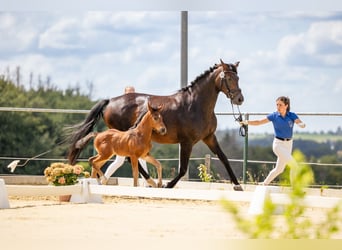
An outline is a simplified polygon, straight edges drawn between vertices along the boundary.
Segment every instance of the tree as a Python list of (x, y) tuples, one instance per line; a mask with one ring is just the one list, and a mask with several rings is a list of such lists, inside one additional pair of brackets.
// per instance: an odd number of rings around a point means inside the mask
[[(0, 134), (0, 148), (1, 156), (5, 157), (22, 158), (30, 158), (41, 153), (53, 149), (50, 153), (45, 155), (45, 157), (65, 157), (67, 150), (67, 145), (60, 144), (64, 139), (64, 128), (68, 125), (77, 123), (84, 119), (84, 115), (72, 114), (38, 113), (16, 112), (0, 112), (0, 130), (6, 132)], [(94, 103), (87, 96), (79, 95), (66, 95), (56, 87), (49, 83), (48, 85), (40, 85), (37, 90), (31, 88), (27, 90), (21, 85), (17, 86), (12, 82), (0, 77), (0, 89), (1, 93), (0, 106), (17, 107), (50, 108), (90, 109)], [(47, 161), (32, 161), (23, 168), (17, 168), (16, 173), (23, 174), (42, 174), (44, 169), (50, 163)], [(4, 160), (1, 165), (0, 173), (10, 173), (6, 167), (10, 162), (10, 160)]]

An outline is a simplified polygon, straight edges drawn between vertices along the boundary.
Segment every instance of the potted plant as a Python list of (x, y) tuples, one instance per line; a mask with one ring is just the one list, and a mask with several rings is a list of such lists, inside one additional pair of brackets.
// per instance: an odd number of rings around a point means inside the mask
[[(84, 167), (80, 165), (70, 165), (65, 163), (61, 163), (57, 162), (59, 163), (53, 163), (48, 167), (44, 170), (44, 175), (49, 184), (51, 184), (55, 186), (74, 185), (78, 183), (78, 179), (83, 177), (84, 178), (88, 178), (90, 177), (90, 173), (84, 170)], [(66, 196), (60, 196), (60, 201), (65, 201), (68, 197), (70, 201), (71, 194)]]

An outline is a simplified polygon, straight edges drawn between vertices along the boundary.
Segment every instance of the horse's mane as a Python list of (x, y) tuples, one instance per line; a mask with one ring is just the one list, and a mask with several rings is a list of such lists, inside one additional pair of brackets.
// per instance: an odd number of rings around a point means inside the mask
[(219, 65), (215, 64), (213, 64), (215, 65), (209, 68), (209, 69), (205, 71), (201, 74), (194, 79), (196, 80), (193, 80), (190, 84), (185, 87), (184, 87), (179, 91), (188, 91), (189, 88), (193, 87), (193, 85), (195, 85), (198, 81), (199, 83), (199, 80), (211, 73), (218, 68)]
[[(128, 129), (133, 129), (137, 127), (137, 126), (141, 121), (144, 116), (148, 111), (147, 104), (149, 98), (147, 99), (146, 99), (143, 110), (142, 111), (139, 115), (134, 124)], [(151, 106), (152, 110), (154, 111), (158, 110), (155, 107)]]
[(132, 126), (128, 129), (133, 129), (137, 127), (137, 126), (141, 121), (144, 116), (148, 111), (147, 109), (145, 110), (144, 108), (143, 112), (141, 112), (133, 125), (134, 126)]

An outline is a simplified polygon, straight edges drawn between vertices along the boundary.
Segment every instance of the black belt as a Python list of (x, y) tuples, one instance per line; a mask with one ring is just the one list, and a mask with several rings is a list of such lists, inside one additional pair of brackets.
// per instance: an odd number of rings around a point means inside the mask
[(291, 138), (285, 138), (277, 137), (278, 136), (274, 137), (282, 141), (289, 141), (293, 139)]

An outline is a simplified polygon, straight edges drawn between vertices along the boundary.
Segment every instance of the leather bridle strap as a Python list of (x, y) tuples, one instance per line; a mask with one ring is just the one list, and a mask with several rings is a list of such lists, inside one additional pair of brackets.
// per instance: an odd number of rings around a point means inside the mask
[[(232, 100), (234, 97), (234, 95), (230, 88), (225, 75), (227, 72), (231, 72), (236, 73), (232, 71), (221, 71), (220, 75), (219, 75), (221, 79), (220, 84), (221, 84), (220, 88), (222, 89), (222, 87), (223, 83), (228, 91), (228, 93), (232, 107), (233, 116), (235, 120), (235, 121), (240, 122), (242, 121), (242, 115), (238, 106), (237, 107), (239, 115), (237, 116), (235, 113), (235, 112)], [(245, 125), (241, 125), (240, 128), (239, 132), (240, 136), (241, 136), (245, 137), (247, 132), (247, 126)]]
[(224, 85), (228, 91), (228, 94), (231, 100), (231, 102), (234, 97), (234, 94), (233, 93), (229, 87), (229, 85), (226, 78), (226, 73), (231, 72), (235, 73), (232, 71), (221, 71), (219, 77), (220, 75), (221, 82), (220, 80), (221, 87), (220, 85), (221, 90), (222, 88), (223, 83)]

